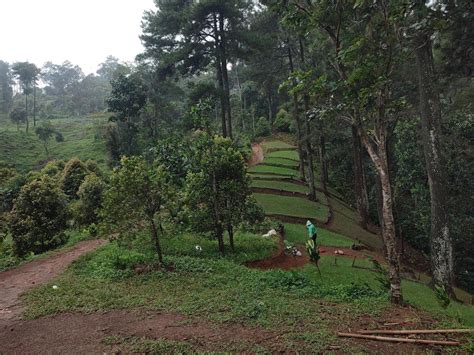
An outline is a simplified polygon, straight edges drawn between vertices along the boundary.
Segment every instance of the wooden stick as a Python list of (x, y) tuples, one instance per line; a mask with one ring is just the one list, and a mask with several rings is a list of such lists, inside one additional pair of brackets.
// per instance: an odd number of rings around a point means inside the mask
[(410, 343), (423, 344), (442, 345), (457, 346), (461, 344), (456, 341), (443, 341), (435, 340), (415, 339), (407, 338), (387, 337), (371, 335), (367, 335), (354, 333), (338, 333), (338, 337), (349, 337), (367, 339), (380, 341), (393, 342), (399, 342)]
[(421, 330), (393, 330), (380, 329), (376, 330), (361, 330), (356, 333), (363, 334), (425, 334), (446, 333), (467, 333), (474, 332), (474, 329), (443, 329)]

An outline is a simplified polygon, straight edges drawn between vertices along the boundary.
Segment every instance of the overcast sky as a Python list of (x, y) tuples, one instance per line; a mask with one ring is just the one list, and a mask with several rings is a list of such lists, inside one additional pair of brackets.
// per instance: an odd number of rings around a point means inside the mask
[(103, 62), (107, 55), (113, 55), (124, 61), (133, 61), (136, 55), (142, 51), (142, 46), (138, 37), (142, 31), (140, 25), (144, 10), (154, 9), (153, 0), (0, 0), (0, 59), (8, 62), (21, 61), (30, 61), (41, 67), (47, 60), (57, 64), (67, 60), (81, 67), (86, 74), (95, 72), (99, 63)]

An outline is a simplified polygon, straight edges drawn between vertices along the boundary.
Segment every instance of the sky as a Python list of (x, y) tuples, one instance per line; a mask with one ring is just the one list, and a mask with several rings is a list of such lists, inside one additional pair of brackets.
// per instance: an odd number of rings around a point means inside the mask
[(17, 61), (30, 61), (41, 67), (47, 60), (59, 64), (66, 60), (80, 66), (86, 74), (93, 73), (97, 70), (98, 64), (102, 63), (108, 55), (113, 55), (123, 61), (133, 61), (136, 55), (143, 50), (139, 37), (141, 33), (141, 20), (144, 11), (154, 9), (153, 0), (0, 0), (0, 59), (11, 63)]

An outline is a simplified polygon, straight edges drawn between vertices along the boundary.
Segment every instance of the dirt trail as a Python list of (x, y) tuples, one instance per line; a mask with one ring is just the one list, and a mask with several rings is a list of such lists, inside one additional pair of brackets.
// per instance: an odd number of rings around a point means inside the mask
[(88, 240), (77, 243), (71, 250), (55, 253), (52, 256), (30, 262), (16, 268), (6, 271), (0, 273), (0, 320), (5, 320), (12, 319), (20, 315), (22, 311), (22, 307), (19, 301), (19, 296), (23, 293), (39, 284), (45, 283), (61, 273), (75, 260), (85, 253), (89, 252), (106, 243), (106, 240)]
[(260, 144), (256, 143), (252, 143), (252, 156), (249, 161), (248, 164), (250, 167), (254, 166), (263, 162), (264, 158), (263, 150)]
[(278, 339), (279, 334), (262, 329), (236, 324), (221, 324), (216, 332), (215, 324), (202, 320), (192, 320), (179, 314), (138, 311), (114, 310), (109, 312), (92, 314), (70, 313), (25, 321), (19, 320), (12, 322), (7, 326), (0, 326), (0, 353), (85, 353), (115, 353), (128, 352), (124, 347), (119, 345), (112, 346), (103, 344), (103, 338), (114, 336), (130, 337), (131, 336), (150, 339), (165, 339), (179, 341), (184, 341), (192, 345), (194, 351), (218, 350), (223, 351), (230, 348), (247, 344), (249, 349), (258, 344), (274, 350), (282, 350), (282, 345)]

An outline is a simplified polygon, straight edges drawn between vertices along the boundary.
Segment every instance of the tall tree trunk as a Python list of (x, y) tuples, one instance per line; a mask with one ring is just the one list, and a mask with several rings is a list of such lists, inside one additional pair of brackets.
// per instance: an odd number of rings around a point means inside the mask
[(219, 212), (217, 190), (217, 183), (216, 179), (215, 172), (213, 172), (212, 179), (212, 188), (214, 196), (213, 206), (214, 222), (214, 227), (215, 235), (218, 241), (218, 245), (219, 251), (223, 257), (225, 253), (225, 249), (223, 237), (223, 228), (221, 218)]
[(25, 97), (26, 114), (26, 132), (27, 134), (29, 130), (29, 126), (28, 109), (28, 94), (26, 94)]
[(154, 243), (156, 254), (157, 252), (159, 263), (163, 265), (163, 259), (159, 236), (157, 230), (156, 224), (153, 218), (151, 216), (150, 221), (151, 230), (152, 242)]
[(306, 137), (305, 141), (308, 171), (309, 198), (309, 199), (313, 201), (317, 201), (315, 183), (313, 154), (311, 140), (311, 126), (310, 121), (307, 116), (309, 109), (309, 99), (308, 95), (305, 95), (304, 98), (305, 120), (306, 124)]
[(268, 109), (268, 120), (270, 124), (271, 127), (273, 127), (273, 119), (272, 104), (272, 100), (271, 93), (268, 93), (267, 97)]
[(228, 223), (227, 225), (227, 229), (229, 237), (230, 246), (233, 253), (235, 251), (234, 244), (234, 236), (233, 227), (231, 223)]
[(328, 175), (327, 166), (325, 137), (322, 125), (322, 123), (321, 122), (320, 129), (320, 138), (319, 151), (319, 155), (321, 167), (321, 186), (324, 192), (327, 193), (327, 189)]
[(363, 160), (363, 156), (362, 145), (356, 127), (352, 126), (352, 134), (353, 156), (353, 163), (355, 182), (356, 204), (358, 216), (358, 223), (362, 228), (367, 229), (369, 212), (368, 211), (369, 207), (366, 183)]
[[(390, 174), (388, 164), (388, 159), (386, 147), (386, 134), (383, 132), (377, 137), (379, 141), (375, 149), (370, 141), (368, 136), (363, 132), (362, 128), (358, 128), (358, 132), (361, 138), (362, 142), (373, 162), (376, 168), (377, 173), (380, 180), (382, 195), (382, 218), (383, 222), (382, 231), (389, 269), (390, 291), (391, 302), (397, 304), (401, 304), (403, 300), (401, 288), (399, 252), (397, 246), (393, 210), (392, 191), (390, 181)], [(384, 131), (385, 127), (379, 127), (378, 131)]]
[[(304, 115), (306, 126), (305, 138), (305, 143), (307, 155), (308, 175), (309, 195), (309, 199), (315, 201), (317, 200), (316, 193), (315, 185), (314, 168), (314, 164), (312, 147), (311, 142), (311, 126), (309, 118), (308, 120), (309, 104), (309, 95), (305, 93), (303, 97), (304, 107)], [(302, 38), (300, 36), (299, 41), (301, 62), (304, 70), (305, 65), (305, 61), (304, 46)]]
[(227, 137), (226, 107), (226, 104), (224, 94), (224, 89), (223, 76), (221, 64), (221, 53), (219, 37), (219, 30), (217, 22), (217, 15), (213, 13), (213, 28), (215, 40), (215, 49), (216, 57), (215, 62), (216, 70), (216, 74), (218, 85), (220, 102), (221, 118), (222, 133), (223, 137)]
[(33, 94), (34, 98), (33, 103), (33, 119), (34, 127), (36, 127), (36, 83), (33, 88)]
[[(293, 118), (296, 123), (297, 133), (297, 144), (299, 160), (299, 170), (301, 178), (305, 180), (304, 158), (303, 147), (302, 128), (301, 121), (299, 113), (298, 96), (295, 91), (293, 94)], [(291, 48), (289, 44), (289, 39), (287, 39), (287, 44), (289, 64), (290, 73), (291, 75), (294, 71), (293, 57), (292, 55)], [(295, 79), (292, 84), (296, 85)]]
[(453, 270), (453, 248), (449, 225), (445, 169), (440, 141), (441, 129), (441, 113), (439, 95), (436, 86), (436, 78), (434, 70), (431, 41), (428, 34), (421, 33), (415, 40), (416, 50), (415, 50), (418, 76), (419, 106), (421, 118), (423, 144), (426, 170), (427, 170), (431, 201), (431, 260), (433, 276), (433, 282), (437, 285), (444, 286), (448, 292), (452, 294)]
[(225, 34), (225, 30), (224, 17), (220, 13), (219, 19), (220, 41), (219, 43), (220, 47), (221, 65), (222, 75), (224, 87), (224, 95), (226, 111), (227, 121), (227, 131), (228, 135), (231, 139), (233, 138), (232, 129), (231, 105), (230, 102), (230, 88), (228, 75), (227, 64), (226, 39)]

